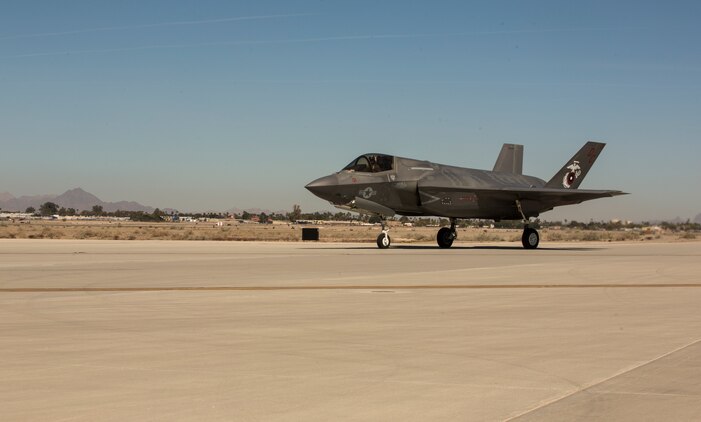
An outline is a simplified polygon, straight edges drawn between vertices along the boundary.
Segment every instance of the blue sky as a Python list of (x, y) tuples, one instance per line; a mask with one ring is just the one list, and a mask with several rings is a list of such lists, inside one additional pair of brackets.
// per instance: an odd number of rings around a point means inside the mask
[(564, 207), (543, 216), (550, 219), (646, 219), (692, 217), (701, 212), (699, 160), (701, 149), (701, 2), (426, 1), (189, 1), (5, 1), (0, 8), (0, 190), (20, 194), (60, 193), (77, 185), (109, 201), (134, 200), (150, 205), (187, 210), (219, 210), (252, 207), (287, 209), (298, 202), (304, 211), (330, 208), (302, 188), (310, 180), (337, 170), (362, 152), (381, 152), (468, 167), (491, 168), (503, 142), (525, 144), (524, 172), (547, 180), (588, 139), (609, 143), (581, 188), (610, 188), (632, 192), (629, 196)]

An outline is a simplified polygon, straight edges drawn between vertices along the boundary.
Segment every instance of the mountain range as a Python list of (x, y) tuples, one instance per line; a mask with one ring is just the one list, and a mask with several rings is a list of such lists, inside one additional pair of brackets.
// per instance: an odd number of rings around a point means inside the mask
[(143, 205), (139, 203), (131, 201), (105, 202), (100, 199), (96, 196), (80, 188), (75, 188), (67, 191), (59, 195), (44, 195), (24, 196), (16, 197), (9, 193), (0, 193), (0, 209), (7, 211), (25, 211), (28, 207), (32, 207), (38, 210), (41, 205), (46, 202), (53, 202), (61, 207), (68, 208), (73, 208), (79, 211), (84, 210), (91, 210), (94, 205), (102, 206), (103, 210), (107, 212), (113, 212), (118, 210), (129, 211), (141, 211), (150, 213), (154, 211), (153, 207)]

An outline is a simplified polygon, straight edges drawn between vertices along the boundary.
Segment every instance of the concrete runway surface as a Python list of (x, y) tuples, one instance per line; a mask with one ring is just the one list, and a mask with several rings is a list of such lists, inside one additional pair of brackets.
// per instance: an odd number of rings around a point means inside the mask
[(449, 251), (429, 245), (398, 245), (383, 251), (370, 244), (120, 241), (0, 240), (0, 417), (3, 421), (134, 420), (318, 421), (611, 420), (701, 420), (701, 243), (542, 243), (542, 249), (527, 251), (514, 244), (477, 245), (457, 242)]

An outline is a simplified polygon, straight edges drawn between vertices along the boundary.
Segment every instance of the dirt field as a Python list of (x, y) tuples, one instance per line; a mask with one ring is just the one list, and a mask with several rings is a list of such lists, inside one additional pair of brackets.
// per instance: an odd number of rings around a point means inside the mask
[[(0, 222), (0, 238), (37, 239), (86, 239), (109, 240), (208, 240), (231, 241), (294, 241), (301, 240), (301, 227), (320, 227), (320, 241), (331, 242), (374, 242), (380, 231), (380, 226), (322, 225), (317, 226), (289, 224), (245, 224), (234, 222), (228, 222), (223, 226), (218, 226), (214, 223), (149, 223), (127, 222), (73, 221), (28, 221), (14, 222)], [(541, 241), (688, 241), (697, 239), (696, 233), (641, 232), (637, 231), (592, 231), (573, 229), (540, 229)], [(467, 228), (458, 230), (458, 241), (479, 242), (509, 242), (520, 241), (521, 230), (501, 229)], [(390, 234), (394, 243), (434, 242), (438, 227), (404, 227), (398, 224), (391, 227)]]

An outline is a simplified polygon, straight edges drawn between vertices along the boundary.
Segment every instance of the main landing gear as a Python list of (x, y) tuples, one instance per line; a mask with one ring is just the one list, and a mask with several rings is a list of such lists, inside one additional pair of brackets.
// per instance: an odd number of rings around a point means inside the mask
[(389, 228), (386, 223), (386, 219), (382, 219), (381, 222), (382, 226), (382, 230), (381, 234), (377, 238), (377, 246), (381, 249), (388, 249), (391, 243), (391, 239), (388, 233), (389, 232)]
[(539, 241), (539, 235), (536, 229), (531, 228), (527, 225), (526, 225), (523, 232), (522, 237), (522, 244), (525, 249), (534, 249), (538, 247)]
[[(516, 199), (516, 204), (519, 212), (523, 218), (524, 228), (521, 240), (522, 244), (525, 249), (536, 249), (539, 244), (539, 234), (536, 229), (529, 227), (529, 220), (524, 213), (520, 201)], [(444, 227), (439, 230), (437, 234), (437, 243), (440, 248), (450, 248), (457, 237), (457, 232), (456, 228), (457, 218), (450, 218), (451, 227)], [(389, 228), (384, 217), (381, 221), (382, 227), (382, 232), (377, 238), (377, 246), (381, 249), (386, 249), (390, 247), (391, 243), (391, 239), (389, 235)]]
[(452, 245), (454, 240), (457, 238), (456, 223), (457, 220), (454, 218), (450, 219), (451, 224), (450, 228), (444, 227), (439, 230), (437, 234), (437, 243), (440, 248), (450, 248)]
[(525, 249), (536, 249), (539, 244), (539, 235), (536, 229), (532, 228), (528, 225), (529, 220), (523, 212), (520, 201), (516, 199), (516, 204), (519, 211), (523, 219), (524, 224), (524, 228), (522, 236), (522, 244)]

